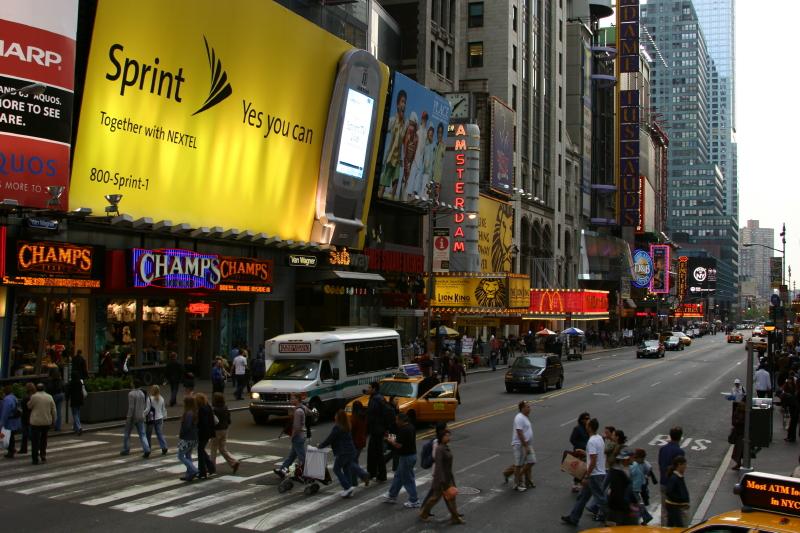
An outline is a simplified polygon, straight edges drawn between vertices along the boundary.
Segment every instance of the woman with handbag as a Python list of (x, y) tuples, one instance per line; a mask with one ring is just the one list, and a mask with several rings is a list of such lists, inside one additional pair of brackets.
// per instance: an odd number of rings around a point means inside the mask
[(163, 397), (160, 393), (160, 387), (157, 385), (153, 385), (150, 390), (150, 403), (151, 407), (146, 417), (146, 434), (148, 445), (150, 445), (153, 431), (155, 431), (163, 456), (168, 453), (168, 446), (163, 434), (163, 423), (167, 416), (166, 403)]
[(80, 414), (86, 393), (83, 381), (78, 372), (74, 371), (68, 385), (68, 393), (70, 409), (73, 420), (73, 431), (78, 435), (82, 435), (82, 429), (80, 417)]
[(449, 446), (451, 436), (450, 430), (445, 429), (439, 438), (434, 457), (436, 468), (433, 474), (432, 485), (432, 494), (424, 504), (420, 514), (420, 520), (429, 521), (431, 517), (430, 511), (443, 496), (451, 516), (450, 524), (465, 524), (465, 520), (458, 512), (456, 505), (456, 497), (458, 493), (453, 473), (453, 456)]

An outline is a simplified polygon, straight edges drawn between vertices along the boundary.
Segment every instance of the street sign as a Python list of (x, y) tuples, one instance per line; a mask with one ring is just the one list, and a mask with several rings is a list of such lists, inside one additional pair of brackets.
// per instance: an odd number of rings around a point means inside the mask
[(433, 228), (433, 248), (432, 252), (433, 258), (433, 272), (449, 272), (450, 246), (450, 228)]
[(776, 294), (772, 294), (770, 299), (772, 307), (779, 307), (781, 303), (780, 295)]

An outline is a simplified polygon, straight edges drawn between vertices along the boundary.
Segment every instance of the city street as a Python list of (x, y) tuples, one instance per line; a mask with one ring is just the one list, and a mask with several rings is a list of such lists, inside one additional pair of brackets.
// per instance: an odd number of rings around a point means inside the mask
[[(457, 421), (452, 424), (455, 477), (461, 492), (457, 502), (470, 531), (570, 531), (558, 518), (569, 511), (574, 500), (569, 476), (559, 471), (561, 456), (578, 414), (587, 409), (602, 425), (613, 425), (627, 432), (630, 448), (643, 447), (651, 461), (657, 463), (657, 451), (671, 425), (682, 424), (689, 463), (687, 478), (694, 515), (730, 447), (726, 441), (731, 407), (720, 393), (728, 390), (735, 377), (744, 378), (745, 351), (740, 344), (727, 345), (723, 335), (700, 338), (684, 351), (667, 353), (665, 359), (635, 359), (634, 348), (626, 347), (589, 356), (582, 361), (565, 362), (565, 388), (543, 394), (508, 394), (504, 391), (502, 371), (474, 374), (464, 387)], [(352, 499), (339, 500), (337, 483), (308, 498), (297, 487), (288, 494), (278, 494), (272, 467), (288, 451), (288, 439), (277, 439), (280, 425), (255, 426), (246, 410), (235, 413), (228, 443), (243, 465), (235, 477), (224, 463), (217, 468), (220, 475), (210, 480), (185, 484), (177, 479), (183, 470), (172, 450), (165, 458), (156, 453), (147, 461), (133, 451), (130, 457), (118, 457), (121, 429), (87, 433), (80, 437), (52, 438), (46, 466), (31, 466), (26, 457), (2, 463), (0, 508), (6, 518), (4, 527), (34, 531), (106, 531), (111, 527), (134, 527), (157, 531), (219, 530), (219, 526), (262, 531), (432, 531), (449, 529), (443, 504), (436, 506), (434, 522), (423, 525), (417, 519), (417, 511), (403, 508), (404, 491), (394, 506), (381, 502), (387, 483), (358, 488)], [(534, 445), (539, 462), (534, 469), (536, 488), (523, 493), (513, 492), (500, 473), (511, 460), (510, 443), (512, 421), (519, 399), (533, 400)], [(431, 471), (416, 469), (420, 498), (426, 493)], [(326, 437), (330, 422), (315, 428), (312, 444)], [(171, 447), (175, 445), (176, 422), (166, 425)], [(584, 514), (582, 530), (595, 524)], [(652, 489), (654, 505), (658, 504), (657, 487)], [(419, 438), (430, 430), (421, 428)]]

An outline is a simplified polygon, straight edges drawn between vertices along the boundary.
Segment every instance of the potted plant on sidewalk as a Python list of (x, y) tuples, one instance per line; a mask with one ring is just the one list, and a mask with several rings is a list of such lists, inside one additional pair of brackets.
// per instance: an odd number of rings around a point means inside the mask
[(132, 377), (96, 377), (87, 379), (84, 383), (87, 393), (81, 412), (81, 418), (83, 422), (90, 423), (121, 419), (125, 418), (127, 411), (127, 395), (133, 387)]

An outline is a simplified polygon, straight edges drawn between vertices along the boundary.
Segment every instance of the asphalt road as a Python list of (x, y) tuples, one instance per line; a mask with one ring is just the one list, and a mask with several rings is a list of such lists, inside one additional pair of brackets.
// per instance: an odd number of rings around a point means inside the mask
[[(630, 446), (644, 448), (653, 463), (670, 427), (679, 423), (684, 429), (684, 446), (688, 451), (687, 482), (695, 512), (729, 449), (727, 441), (731, 406), (720, 393), (729, 390), (734, 377), (744, 378), (745, 349), (740, 345), (727, 345), (723, 334), (695, 340), (694, 345), (681, 352), (668, 352), (665, 359), (636, 359), (633, 348), (622, 348), (565, 363), (565, 388), (551, 392), (509, 394), (504, 391), (502, 371), (471, 375), (463, 390), (457, 421), (451, 424), (457, 483), (462, 491), (457, 502), (467, 521), (464, 531), (575, 531), (558, 520), (574, 503), (570, 478), (559, 470), (562, 453), (578, 414), (586, 409), (604, 425), (613, 425), (626, 431)], [(235, 413), (230, 435), (230, 450), (243, 461), (237, 476), (230, 475), (227, 465), (219, 465), (220, 477), (187, 485), (177, 480), (182, 470), (172, 450), (165, 458), (155, 454), (147, 461), (136, 455), (118, 457), (121, 429), (52, 440), (47, 465), (33, 467), (26, 457), (0, 463), (0, 512), (6, 528), (24, 528), (28, 531), (132, 531), (146, 528), (153, 531), (223, 530), (367, 532), (441, 531), (449, 529), (443, 504), (434, 509), (435, 521), (423, 524), (417, 520), (417, 511), (381, 502), (388, 485), (378, 484), (358, 488), (353, 498), (341, 501), (337, 483), (324, 488), (318, 495), (307, 497), (298, 489), (279, 495), (271, 468), (288, 451), (288, 439), (277, 439), (281, 425), (255, 426), (246, 411)], [(520, 398), (533, 401), (534, 448), (539, 462), (534, 469), (536, 488), (521, 494), (504, 484), (501, 471), (511, 460), (510, 444), (512, 421)], [(430, 471), (417, 469), (420, 498), (427, 492)], [(312, 443), (320, 442), (328, 433), (330, 422), (315, 428)], [(171, 445), (175, 447), (176, 422), (169, 422), (166, 431)], [(595, 526), (585, 514), (580, 529)], [(420, 436), (430, 431), (421, 427)]]

